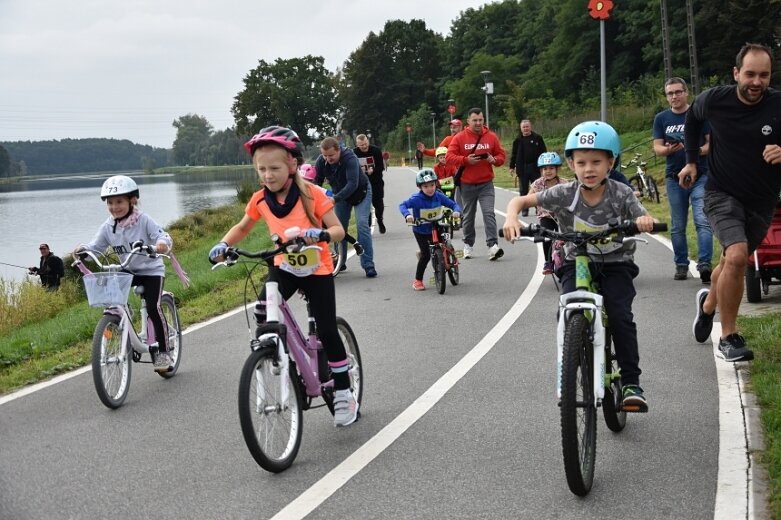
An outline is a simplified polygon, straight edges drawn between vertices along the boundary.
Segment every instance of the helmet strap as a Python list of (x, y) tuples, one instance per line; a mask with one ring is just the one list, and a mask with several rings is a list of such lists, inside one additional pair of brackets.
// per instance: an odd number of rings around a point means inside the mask
[(598, 185), (593, 187), (589, 187), (582, 183), (581, 182), (579, 188), (585, 191), (591, 191), (598, 188), (606, 183), (608, 179), (606, 176)]

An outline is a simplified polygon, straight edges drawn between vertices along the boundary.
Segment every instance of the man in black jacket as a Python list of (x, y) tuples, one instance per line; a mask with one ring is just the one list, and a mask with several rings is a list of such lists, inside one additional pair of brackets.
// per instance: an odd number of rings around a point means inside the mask
[[(532, 125), (530, 121), (525, 119), (520, 122), (520, 135), (513, 141), (509, 169), (520, 178), (520, 195), (526, 195), (532, 182), (540, 176), (537, 164), (538, 157), (543, 153), (548, 152), (542, 136), (532, 131)], [(523, 210), (522, 216), (528, 216), (528, 210)]]
[(64, 277), (64, 265), (62, 260), (51, 252), (48, 244), (40, 244), (39, 249), (41, 256), (38, 267), (32, 267), (28, 268), (29, 274), (39, 276), (43, 287), (50, 291), (55, 291), (59, 288), (61, 279)]
[(374, 145), (369, 144), (369, 138), (364, 134), (359, 134), (356, 138), (356, 147), (354, 151), (364, 172), (368, 177), (372, 187), (372, 204), (380, 233), (384, 234), (386, 230), (383, 220), (384, 208), (384, 183), (383, 179), (384, 163), (381, 149)]

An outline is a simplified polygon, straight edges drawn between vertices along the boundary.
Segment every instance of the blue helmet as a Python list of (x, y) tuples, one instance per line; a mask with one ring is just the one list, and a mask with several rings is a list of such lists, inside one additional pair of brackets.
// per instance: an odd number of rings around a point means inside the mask
[(538, 158), (537, 167), (540, 168), (547, 166), (561, 166), (562, 162), (560, 156), (555, 152), (543, 152)]
[(416, 184), (419, 188), (423, 184), (429, 182), (437, 182), (437, 176), (433, 169), (426, 168), (419, 171), (416, 175)]
[(600, 121), (588, 121), (576, 125), (570, 132), (565, 143), (565, 156), (571, 159), (573, 150), (603, 150), (609, 152), (615, 160), (619, 155), (621, 148), (620, 139), (616, 131), (607, 123)]

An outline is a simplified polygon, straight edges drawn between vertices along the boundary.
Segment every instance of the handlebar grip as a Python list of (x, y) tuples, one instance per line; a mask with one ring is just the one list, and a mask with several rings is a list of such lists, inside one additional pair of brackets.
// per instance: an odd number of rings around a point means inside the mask
[(654, 223), (652, 232), (656, 233), (657, 232), (664, 232), (668, 230), (668, 226), (666, 222), (661, 222), (659, 223)]
[(521, 229), (520, 236), (529, 237), (534, 237), (539, 231), (539, 224), (531, 224)]
[(326, 230), (322, 230), (318, 238), (318, 241), (329, 243), (331, 242), (331, 238), (330, 233)]

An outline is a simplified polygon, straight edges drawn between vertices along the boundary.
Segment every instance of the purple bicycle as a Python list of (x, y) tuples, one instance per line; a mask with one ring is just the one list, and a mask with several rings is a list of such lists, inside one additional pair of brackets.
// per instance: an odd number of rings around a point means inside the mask
[[(257, 327), (250, 343), (251, 352), (244, 364), (239, 382), (238, 399), (240, 425), (247, 446), (255, 461), (267, 471), (277, 473), (285, 470), (292, 464), (300, 448), (303, 429), (303, 411), (324, 406), (333, 414), (333, 381), (322, 344), (318, 338), (315, 321), (305, 296), (308, 319), (308, 334), (304, 334), (286, 302), (280, 295), (277, 282), (265, 280), (267, 322)], [(268, 251), (250, 252), (230, 247), (225, 254), (226, 260), (216, 265), (233, 265), (242, 257), (261, 260), (261, 262), (245, 262), (254, 266), (247, 269), (247, 288), (251, 287), (258, 294), (251, 276), (257, 267), (264, 264), (271, 269), (275, 255), (287, 255), (289, 264), (304, 267), (318, 256), (319, 246), (306, 246), (300, 237), (284, 241), (275, 234), (272, 238), (276, 248)], [(342, 317), (337, 317), (337, 327), (347, 354), (351, 387), (357, 401), (361, 402), (363, 390), (363, 377), (360, 353), (356, 338), (349, 324)], [(316, 398), (323, 398), (323, 403), (313, 406)], [(251, 319), (247, 314), (248, 326)]]

